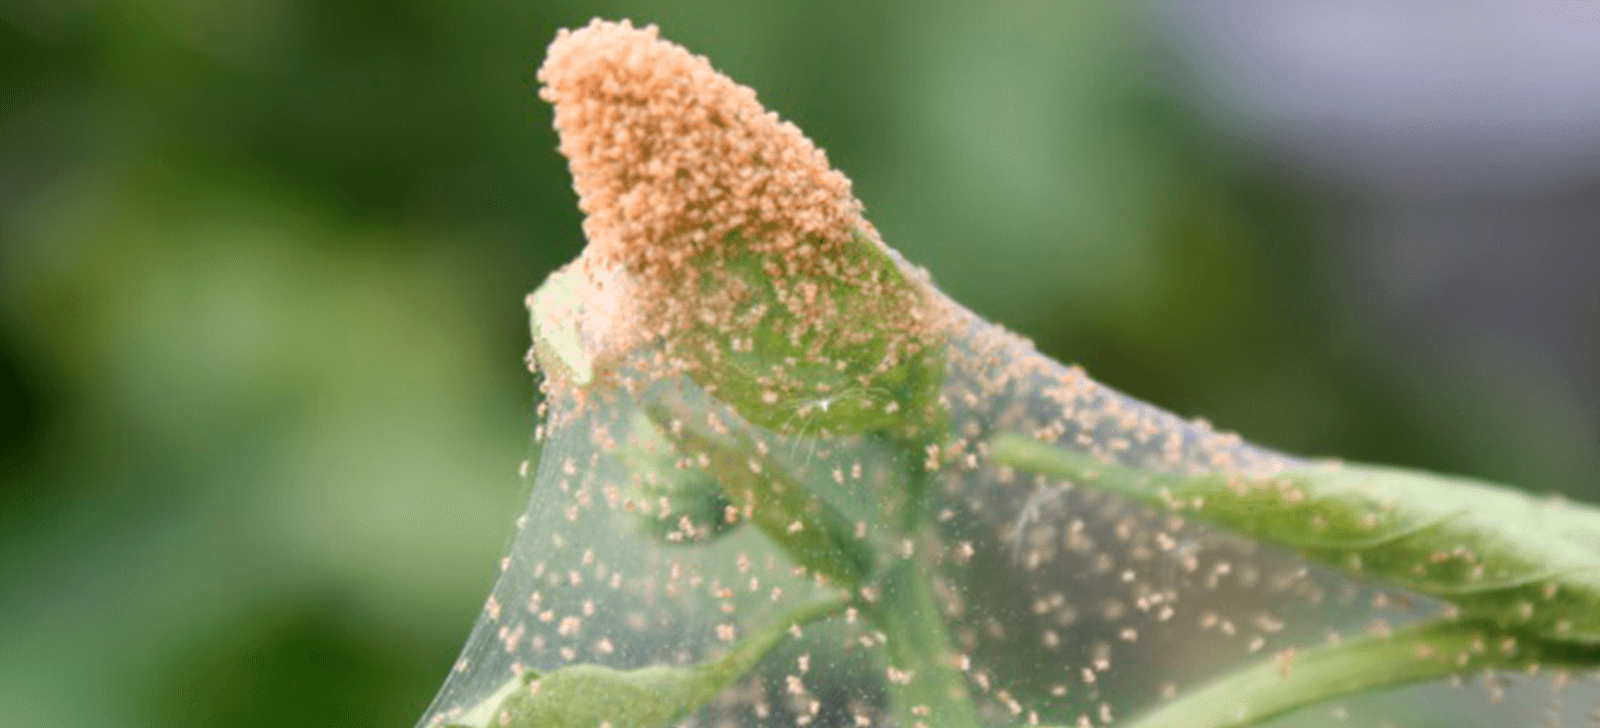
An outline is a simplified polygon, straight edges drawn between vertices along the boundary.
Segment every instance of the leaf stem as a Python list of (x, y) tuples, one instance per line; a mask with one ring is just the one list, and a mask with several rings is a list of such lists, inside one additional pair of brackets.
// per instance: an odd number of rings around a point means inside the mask
[[(868, 612), (868, 618), (887, 638), (885, 649), (892, 671), (889, 682), (891, 703), (897, 724), (905, 728), (976, 728), (980, 723), (962, 675), (954, 666), (950, 637), (934, 594), (927, 564), (913, 553), (894, 561), (880, 574), (878, 600)], [(924, 454), (933, 437), (880, 432), (877, 437), (893, 450), (901, 465), (901, 480), (886, 515), (901, 539), (916, 544), (929, 524), (927, 501), (934, 473), (925, 465)]]
[(950, 641), (923, 565), (913, 560), (902, 560), (886, 570), (880, 581), (882, 592), (878, 602), (868, 611), (868, 618), (885, 634), (885, 649), (892, 670), (889, 681), (892, 708), (898, 725), (908, 728), (973, 728), (980, 724), (961, 675), (952, 664)]

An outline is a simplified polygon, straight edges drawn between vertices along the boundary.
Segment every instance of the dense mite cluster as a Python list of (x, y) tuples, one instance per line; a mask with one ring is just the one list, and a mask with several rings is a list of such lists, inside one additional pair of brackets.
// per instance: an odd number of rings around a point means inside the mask
[(725, 269), (736, 260), (752, 261), (775, 287), (768, 308), (782, 308), (802, 331), (824, 328), (837, 313), (835, 298), (846, 287), (859, 297), (904, 297), (878, 268), (840, 249), (865, 244), (881, 254), (884, 248), (852, 194), (849, 178), (831, 168), (824, 153), (794, 126), (761, 107), (754, 92), (714, 70), (707, 60), (658, 37), (656, 28), (596, 20), (584, 29), (560, 32), (538, 73), (541, 97), (554, 105), (561, 152), (568, 158), (588, 240), (582, 259), (586, 297), (594, 302), (625, 296), (626, 305), (594, 306), (586, 314), (587, 337), (596, 358), (691, 326), (749, 329), (770, 311), (739, 306), (753, 295), (749, 282)]
[(658, 37), (657, 28), (596, 20), (583, 30), (560, 32), (539, 71), (542, 98), (555, 106), (555, 124), (561, 135), (560, 150), (569, 160), (590, 246), (587, 255), (604, 264), (626, 264), (643, 274), (679, 269), (691, 257), (720, 243), (727, 234), (735, 231), (772, 249), (783, 251), (794, 266), (819, 265), (827, 250), (806, 250), (804, 243), (848, 240), (857, 230), (869, 229), (846, 176), (830, 168), (825, 155), (799, 129), (761, 106), (752, 90), (715, 71), (706, 59)]

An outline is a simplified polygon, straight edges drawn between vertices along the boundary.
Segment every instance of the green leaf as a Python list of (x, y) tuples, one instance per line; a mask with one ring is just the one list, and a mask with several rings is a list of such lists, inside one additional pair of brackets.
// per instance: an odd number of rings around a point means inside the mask
[[(942, 348), (931, 333), (912, 333), (929, 294), (920, 281), (911, 280), (882, 245), (858, 233), (829, 260), (835, 275), (800, 276), (785, 271), (781, 256), (753, 252), (735, 235), (725, 244), (740, 253), (704, 262), (716, 268), (702, 276), (702, 299), (715, 300), (736, 291), (734, 309), (711, 323), (678, 333), (666, 347), (698, 362), (689, 375), (752, 423), (786, 435), (830, 436), (904, 427), (934, 413), (944, 378)], [(803, 295), (826, 301), (826, 314), (800, 319), (788, 298)]]
[(1240, 728), (1254, 725), (1307, 706), (1369, 690), (1448, 677), (1466, 672), (1496, 667), (1519, 667), (1536, 664), (1546, 667), (1592, 667), (1600, 658), (1600, 651), (1590, 647), (1519, 641), (1515, 632), (1482, 622), (1432, 622), (1338, 645), (1315, 648), (1299, 654), (1288, 653), (1246, 668), (1198, 689), (1186, 693), (1135, 720), (1129, 728)]
[[(853, 271), (849, 276), (806, 278), (784, 274), (778, 261), (748, 250), (716, 262), (715, 275), (703, 270), (701, 299), (732, 299), (732, 308), (713, 321), (673, 333), (662, 342), (663, 352), (691, 363), (688, 375), (751, 423), (785, 435), (828, 436), (892, 429), (926, 429), (942, 410), (937, 401), (944, 379), (943, 348), (934, 329), (921, 320), (930, 292), (922, 281), (911, 279), (882, 245), (859, 234), (840, 251), (833, 267)], [(533, 344), (529, 359), (547, 376), (586, 389), (597, 378), (595, 359), (585, 350), (579, 265), (570, 265), (551, 274), (527, 300)], [(786, 299), (801, 293), (827, 301), (827, 314), (808, 321), (797, 318)], [(738, 238), (729, 238), (729, 248), (744, 248)], [(867, 281), (875, 284), (871, 293), (861, 290)]]
[[(612, 728), (661, 728), (679, 721), (737, 681), (786, 636), (793, 626), (808, 624), (840, 612), (848, 602), (837, 600), (802, 607), (744, 639), (732, 652), (713, 662), (687, 666), (656, 665), (632, 670), (619, 670), (591, 664), (572, 665), (545, 674), (529, 671), (491, 698), (504, 697), (483, 719), (490, 725), (502, 728), (593, 728), (607, 724)], [(459, 723), (445, 728), (469, 728)]]

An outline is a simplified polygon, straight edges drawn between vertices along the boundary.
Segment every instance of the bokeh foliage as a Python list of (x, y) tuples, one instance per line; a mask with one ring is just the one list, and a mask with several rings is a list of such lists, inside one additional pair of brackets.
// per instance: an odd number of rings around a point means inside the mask
[[(849, 175), (883, 235), (964, 304), (1036, 339), (1044, 350), (1134, 394), (1284, 448), (1465, 472), (1596, 497), (1596, 479), (1544, 464), (1567, 435), (1558, 411), (1490, 396), (1430, 400), (1384, 364), (1398, 353), (1363, 345), (1328, 294), (1324, 224), (1340, 212), (1337, 198), (1272, 175), (1200, 119), (1148, 22), (1129, 4), (582, 3), (515, 0), (10, 0), (0, 7), (0, 605), (0, 714), (15, 725), (154, 726), (406, 725), (425, 707), (474, 617), (524, 494), (515, 472), (532, 427), (522, 295), (581, 248), (580, 219), (545, 107), (533, 96), (532, 74), (554, 30), (598, 15), (658, 23), (807, 131)], [(1505, 392), (1508, 383), (1470, 381), (1473, 391)]]

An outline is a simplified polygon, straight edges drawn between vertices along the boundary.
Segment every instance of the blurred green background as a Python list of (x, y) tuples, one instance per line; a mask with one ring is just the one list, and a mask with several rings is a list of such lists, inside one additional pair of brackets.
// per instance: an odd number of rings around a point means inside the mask
[[(755, 89), (768, 106), (802, 127), (854, 181), (871, 217), (889, 241), (971, 307), (1131, 394), (1293, 451), (1414, 465), (1511, 481), (1580, 498), (1600, 498), (1600, 142), (1575, 140), (1558, 171), (1514, 158), (1463, 187), (1453, 169), (1372, 163), (1325, 147), (1321, 158), (1295, 154), (1296, 139), (1395, 139), (1393, 130), (1357, 125), (1321, 134), (1318, 113), (1287, 114), (1235, 66), (1280, 67), (1215, 51), (1237, 37), (1274, 37), (1157, 5), (531, 1), (533, 0), (0, 0), (0, 715), (9, 726), (409, 726), (431, 700), (496, 574), (497, 558), (526, 495), (515, 474), (533, 426), (523, 296), (583, 243), (577, 206), (533, 74), (555, 29), (598, 16), (646, 21)], [(1291, 93), (1292, 109), (1325, 109), (1314, 87)]]

